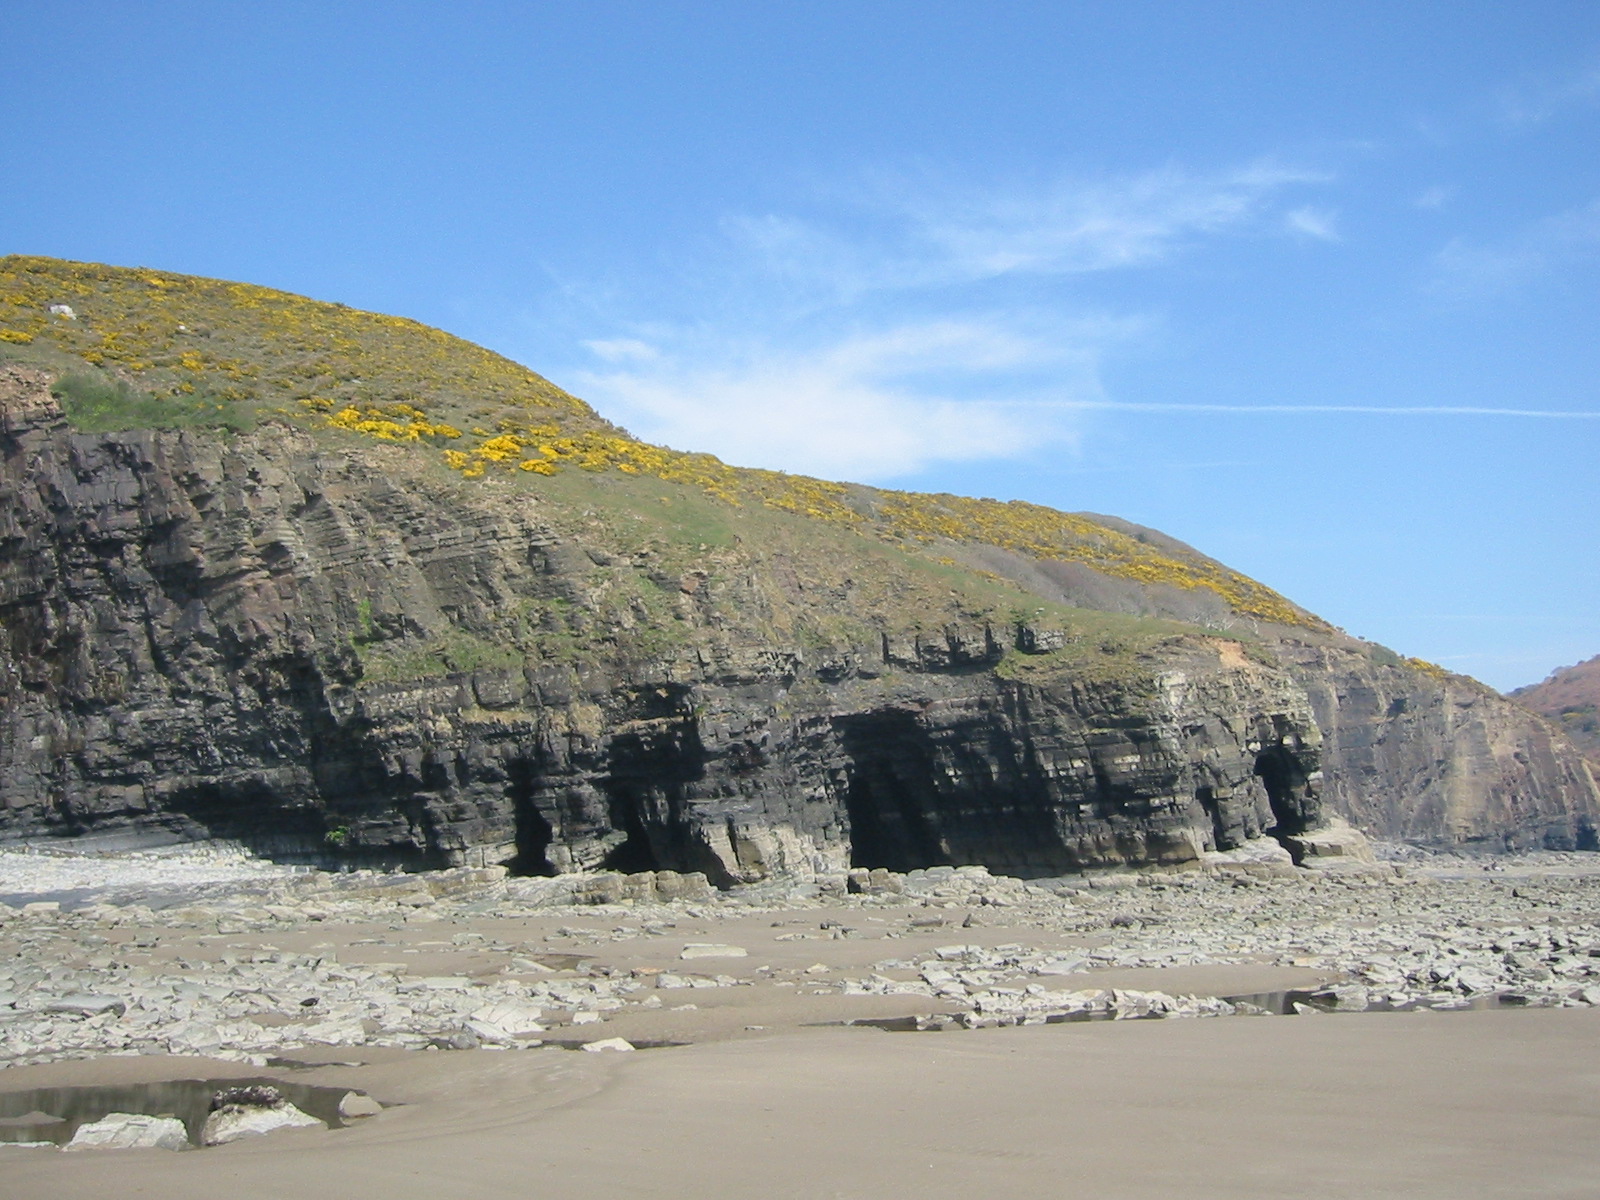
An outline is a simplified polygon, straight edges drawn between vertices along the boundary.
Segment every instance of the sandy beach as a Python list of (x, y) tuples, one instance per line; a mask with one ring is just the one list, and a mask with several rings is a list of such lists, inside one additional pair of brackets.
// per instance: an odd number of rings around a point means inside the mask
[[(13, 1055), (0, 1074), (0, 1102), (36, 1089), (182, 1079), (269, 1078), (363, 1092), (387, 1106), (380, 1115), (331, 1129), (293, 1130), (185, 1153), (0, 1146), (6, 1200), (215, 1196), (219, 1188), (262, 1197), (518, 1197), (547, 1195), (857, 1198), (1033, 1193), (1111, 1197), (1589, 1197), (1600, 1169), (1600, 1010), (1583, 1000), (1596, 912), (1587, 859), (1443, 864), (1340, 881), (1218, 868), (1187, 883), (1152, 877), (1056, 891), (968, 872), (873, 895), (546, 906), (519, 901), (516, 881), (471, 881), (427, 904), (384, 901), (341, 902), (302, 877), (240, 878), (235, 896), (155, 910), (135, 904), (0, 910), (0, 950), (16, 965), (0, 1011)], [(1424, 979), (1433, 990), (1410, 1011), (1300, 1011), (1296, 1016), (1206, 1016), (1188, 1000), (1362, 987), (1373, 1005)], [(274, 1042), (185, 1055), (183, 1039), (210, 1020)], [(538, 1033), (497, 1039), (491, 1018), (511, 996), (541, 1009)], [(77, 995), (122, 996), (123, 1011), (46, 1012), (70, 986)], [(1498, 971), (1495, 1007), (1476, 1012), (1471, 971)], [(354, 998), (370, 1013), (341, 1039), (327, 1013)], [(928, 1032), (900, 1032), (845, 1022), (921, 1015)], [(585, 1054), (581, 1044), (616, 1037), (642, 1049)], [(142, 886), (122, 873), (125, 902)]]

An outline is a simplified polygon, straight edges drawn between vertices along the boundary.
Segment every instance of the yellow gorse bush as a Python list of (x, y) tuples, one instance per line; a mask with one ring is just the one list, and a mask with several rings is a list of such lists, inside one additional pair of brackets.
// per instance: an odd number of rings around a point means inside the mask
[(384, 441), (411, 442), (434, 438), (456, 439), (462, 436), (461, 431), (445, 423), (428, 421), (423, 413), (402, 404), (394, 407), (410, 411), (397, 413), (379, 408), (360, 409), (353, 406), (342, 409), (325, 418), (325, 426), (366, 434)]

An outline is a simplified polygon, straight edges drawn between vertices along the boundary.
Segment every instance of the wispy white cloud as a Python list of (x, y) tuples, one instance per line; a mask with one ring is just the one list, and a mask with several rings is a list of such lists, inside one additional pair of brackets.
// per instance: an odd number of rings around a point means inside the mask
[(1103, 357), (1142, 331), (1138, 322), (1080, 321), (1044, 337), (995, 321), (936, 320), (859, 334), (807, 348), (763, 343), (699, 345), (687, 334), (682, 344), (578, 375), (581, 392), (646, 440), (711, 452), (732, 463), (868, 482), (889, 482), (940, 463), (1019, 458), (1042, 452), (1073, 456), (1081, 445), (1086, 420), (1096, 413), (1237, 415), (1242, 417), (1489, 418), (1600, 421), (1600, 411), (1459, 405), (1149, 403), (1123, 401), (1107, 396), (1100, 380)]
[(1260, 163), (1206, 174), (1168, 168), (1118, 177), (975, 187), (927, 177), (881, 175), (840, 195), (806, 198), (817, 212), (728, 216), (720, 251), (684, 271), (684, 294), (702, 305), (675, 325), (618, 323), (620, 329), (582, 343), (591, 356), (576, 380), (586, 397), (649, 440), (709, 451), (735, 463), (883, 483), (943, 462), (1014, 458), (1075, 445), (1095, 403), (1107, 399), (1100, 380), (1102, 359), (1158, 324), (1145, 316), (1097, 313), (1072, 294), (1077, 276), (1155, 266), (1208, 238), (1239, 235), (1337, 238), (1332, 212), (1289, 202), (1327, 176), (1300, 168)]
[(995, 381), (1043, 370), (1052, 388), (1086, 401), (1103, 395), (1098, 366), (1102, 350), (1131, 328), (1116, 322), (1086, 321), (1057, 329), (1049, 339), (1023, 333), (1004, 322), (942, 319), (876, 330), (805, 348), (752, 341), (738, 347), (697, 345), (691, 336), (683, 346), (631, 367), (588, 372), (579, 377), (582, 392), (648, 440), (707, 451), (734, 463), (873, 482), (888, 481), (935, 463), (1017, 457), (1049, 447), (1070, 448), (1078, 441), (1078, 414), (1067, 408), (1045, 413), (1011, 395), (982, 395), (985, 380), (1004, 394)]
[(1165, 258), (1187, 238), (1239, 228), (1259, 216), (1272, 197), (1291, 184), (1323, 181), (1320, 174), (1267, 165), (1259, 165), (1219, 175), (1195, 176), (1172, 168), (1088, 187), (1068, 180), (1034, 192), (980, 195), (951, 203), (914, 205), (909, 213), (927, 242), (940, 250), (952, 271), (977, 278), (1014, 273), (1066, 274), (1144, 265)]
[[(857, 218), (873, 226), (870, 237), (848, 236), (814, 221), (778, 214), (729, 217), (726, 230), (776, 274), (824, 283), (847, 296), (878, 290), (947, 286), (1013, 276), (1062, 276), (1152, 265), (1201, 236), (1240, 231), (1262, 223), (1285, 188), (1329, 181), (1324, 173), (1270, 164), (1255, 164), (1228, 172), (1195, 174), (1172, 168), (1103, 180), (1061, 179), (1044, 185), (959, 188), (941, 182), (884, 178), (853, 198)], [(1306, 208), (1307, 220), (1326, 218)]]
[(1426, 210), (1437, 210), (1442, 208), (1455, 196), (1455, 188), (1439, 185), (1434, 185), (1423, 190), (1412, 202), (1415, 207)]
[(1339, 241), (1339, 236), (1336, 226), (1336, 215), (1330, 210), (1308, 206), (1304, 206), (1288, 211), (1283, 218), (1287, 229), (1294, 233), (1325, 241)]
[(1449, 243), (1436, 256), (1434, 277), (1429, 281), (1428, 290), (1450, 299), (1467, 300), (1481, 299), (1512, 291), (1553, 270), (1594, 254), (1600, 247), (1600, 199), (1585, 205), (1531, 223), (1497, 242), (1474, 244), (1459, 238)]
[(649, 361), (659, 358), (659, 351), (646, 342), (635, 338), (617, 338), (613, 339), (597, 339), (585, 341), (581, 344), (597, 357), (609, 362), (628, 361)]

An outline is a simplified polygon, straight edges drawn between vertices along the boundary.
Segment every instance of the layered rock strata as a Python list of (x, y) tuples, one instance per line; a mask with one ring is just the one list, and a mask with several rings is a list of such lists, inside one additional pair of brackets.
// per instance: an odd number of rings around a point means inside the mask
[(1270, 831), (1287, 838), (1322, 824), (1322, 765), (1331, 760), (1338, 808), (1380, 831), (1582, 845), (1600, 805), (1587, 770), (1540, 726), (1517, 725), (1475, 692), (1478, 725), (1462, 720), (1462, 692), (1408, 669), (1366, 686), (1360, 653), (1335, 641), (1274, 655), (1196, 630), (1172, 634), (1115, 673), (1008, 669), (1019, 658), (1050, 663), (1060, 631), (979, 622), (885, 624), (873, 639), (847, 634), (821, 642), (804, 630), (853, 604), (849, 579), (830, 592), (773, 557), (736, 547), (685, 573), (550, 522), (536, 496), (508, 491), (475, 500), (456, 483), (403, 472), (379, 451), (337, 450), (281, 425), (229, 437), (177, 430), (85, 435), (67, 428), (42, 372), (0, 366), (0, 837), (87, 835), (113, 840), (225, 837), (288, 860), (416, 868), (505, 863), (530, 874), (595, 870), (702, 872), (719, 887), (769, 876), (974, 863), (1036, 877), (1089, 867), (1188, 861)]

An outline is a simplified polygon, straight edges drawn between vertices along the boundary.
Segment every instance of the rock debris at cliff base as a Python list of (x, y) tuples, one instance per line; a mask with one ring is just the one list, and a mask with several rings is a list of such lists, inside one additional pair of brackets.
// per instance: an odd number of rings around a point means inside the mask
[[(1215, 856), (1198, 870), (1111, 873), (1026, 882), (971, 868), (859, 873), (848, 889), (781, 882), (717, 893), (697, 877), (649, 873), (517, 879), (493, 868), (404, 875), (263, 872), (241, 865), (230, 883), (132, 884), (127, 859), (99, 871), (117, 889), (61, 902), (16, 895), (0, 911), (0, 1064), (17, 1065), (105, 1055), (197, 1055), (260, 1064), (278, 1056), (340, 1048), (540, 1050), (618, 1038), (639, 1045), (710, 1040), (809, 1024), (903, 1018), (970, 1028), (1082, 1017), (1222, 1016), (1258, 1010), (1226, 998), (1289, 990), (1316, 994), (1320, 1008), (1456, 1007), (1486, 1000), (1535, 1006), (1600, 1006), (1600, 858), (1556, 853), (1481, 860), (1425, 855), (1410, 863), (1336, 863), (1324, 871), (1292, 868), (1274, 845), (1254, 855)], [(0, 879), (56, 882), (62, 863), (0, 853)], [(77, 883), (96, 877), (94, 862), (69, 864)]]

